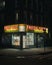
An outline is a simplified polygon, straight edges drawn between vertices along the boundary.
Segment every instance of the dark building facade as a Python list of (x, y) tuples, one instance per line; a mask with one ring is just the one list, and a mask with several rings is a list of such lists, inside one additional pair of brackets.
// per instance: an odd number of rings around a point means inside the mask
[(0, 41), (1, 43), (2, 32), (3, 34), (3, 29), (5, 18), (5, 0), (0, 0)]
[[(4, 17), (4, 25), (3, 25), (3, 28), (5, 25), (18, 24), (18, 27), (21, 27), (19, 26), (20, 24), (25, 24), (26, 25), (26, 24), (29, 25), (31, 29), (31, 26), (38, 26), (39, 29), (39, 25), (40, 27), (47, 27), (49, 29), (49, 24), (48, 21), (50, 21), (48, 20), (48, 15), (50, 14), (48, 13), (49, 11), (48, 11), (48, 3), (47, 2), (48, 2), (47, 0), (43, 0), (43, 1), (42, 0), (5, 0), (5, 2), (6, 4), (5, 4), (5, 17)], [(19, 44), (20, 44), (18, 48), (21, 48), (22, 49), (23, 48), (22, 46), (23, 46), (23, 45), (26, 46), (26, 45), (24, 45), (27, 42), (27, 47), (24, 47), (24, 48), (28, 48), (28, 46), (29, 46), (30, 49), (32, 47), (34, 48), (35, 47), (36, 48), (37, 47), (38, 48), (38, 47), (44, 47), (44, 40), (43, 40), (43, 42), (41, 41), (41, 39), (44, 39), (45, 34), (44, 33), (36, 33), (36, 32), (34, 33), (34, 31), (30, 31), (30, 32), (29, 31), (27, 32), (25, 31), (25, 32), (21, 31), (20, 32), (12, 32), (12, 33), (7, 33), (6, 32), (3, 34), (2, 42), (3, 42), (3, 39), (5, 41), (5, 44), (4, 45), (6, 48), (8, 46), (10, 47), (11, 45), (13, 45), (13, 46), (17, 46), (17, 45), (13, 43), (13, 40), (16, 41), (15, 39), (17, 39), (19, 41), (20, 40)], [(25, 42), (23, 41), (23, 38), (25, 39), (27, 37), (29, 36), (29, 38), (28, 39), (30, 39), (31, 38), (31, 35), (34, 36), (34, 42), (32, 43), (31, 42), (28, 42), (27, 41)], [(28, 45), (28, 43), (32, 45), (33, 44), (33, 46), (30, 46)], [(46, 44), (45, 46), (47, 46), (48, 45), (49, 46), (49, 44)], [(40, 44), (38, 40), (39, 40), (40, 37)], [(9, 26), (9, 28), (12, 28)], [(23, 26), (22, 27), (23, 28)], [(47, 35), (48, 36), (48, 34)], [(32, 37), (33, 38), (33, 37)], [(17, 39), (18, 38), (18, 39)], [(7, 40), (7, 41), (6, 41)], [(8, 43), (8, 44), (7, 44)], [(11, 44), (12, 43), (12, 44)], [(42, 44), (41, 44), (42, 43)], [(6, 44), (7, 44), (7, 45)]]
[(6, 23), (4, 24), (8, 24), (19, 23), (26, 23), (32, 25), (46, 26), (48, 26), (48, 22), (47, 21), (48, 17), (48, 13), (47, 0), (42, 0), (44, 1), (40, 0), (6, 0), (6, 15), (5, 19)]

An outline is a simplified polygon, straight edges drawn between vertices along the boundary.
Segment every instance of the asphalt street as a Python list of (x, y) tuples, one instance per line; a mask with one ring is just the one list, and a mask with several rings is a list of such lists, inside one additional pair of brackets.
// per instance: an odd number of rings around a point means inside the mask
[[(1, 49), (0, 52), (0, 65), (5, 64), (5, 65), (12, 64), (16, 65), (17, 64), (21, 64), (19, 65), (24, 64), (25, 65), (26, 63), (26, 65), (30, 64), (31, 65), (33, 64), (38, 65), (36, 64), (40, 65), (44, 64), (43, 65), (45, 64), (52, 65), (52, 52), (48, 52), (49, 50), (51, 49), (48, 50), (47, 48), (48, 51), (46, 51), (45, 55), (43, 52), (43, 49), (39, 50), (41, 49), (36, 49), (24, 50), (20, 50), (22, 51), (15, 49)], [(40, 53), (41, 51), (42, 53)], [(38, 53), (38, 51), (39, 51), (39, 52)], [(34, 53), (33, 54), (33, 52), (34, 52)]]
[(40, 65), (44, 64), (43, 65), (45, 64), (52, 65), (52, 54), (47, 54), (49, 55), (39, 55), (35, 56), (35, 55), (30, 58), (28, 57), (24, 57), (20, 56), (22, 57), (17, 57), (5, 56), (0, 56), (0, 64), (4, 64), (9, 65), (7, 64), (12, 64), (16, 65), (17, 64), (21, 64), (19, 65), (24, 64), (25, 65), (25, 64), (29, 65), (28, 64), (32, 65), (33, 64), (38, 65), (36, 64)]

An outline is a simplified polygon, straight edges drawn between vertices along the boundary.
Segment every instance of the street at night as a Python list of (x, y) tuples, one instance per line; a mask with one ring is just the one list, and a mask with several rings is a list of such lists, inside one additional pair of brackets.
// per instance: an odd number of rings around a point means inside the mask
[(39, 65), (45, 64), (52, 65), (52, 53), (50, 54), (43, 56), (45, 55), (35, 55), (31, 57), (26, 57), (22, 56), (18, 57), (6, 56), (0, 56), (0, 64), (15, 64), (13, 65), (18, 64), (41, 64)]
[(34, 65), (32, 64), (37, 65), (37, 64), (40, 65), (52, 65), (52, 0), (0, 0), (0, 41), (1, 39), (0, 44), (0, 65), (4, 64), (4, 65), (8, 64), (6, 65), (11, 64), (11, 65), (14, 64), (14, 65), (17, 64), (15, 65), (21, 64), (19, 65), (23, 64), (26, 65), (24, 64), (29, 65)]
[[(50, 49), (48, 52), (48, 48), (45, 54), (44, 51), (39, 49), (35, 49), (37, 50), (33, 49), (29, 50), (25, 49), (25, 50), (11, 49), (4, 49), (0, 50), (0, 63), (3, 64), (48, 64), (52, 65), (52, 48), (50, 52)], [(39, 51), (39, 52), (38, 53), (38, 51)], [(42, 53), (42, 51), (43, 51), (43, 52)]]

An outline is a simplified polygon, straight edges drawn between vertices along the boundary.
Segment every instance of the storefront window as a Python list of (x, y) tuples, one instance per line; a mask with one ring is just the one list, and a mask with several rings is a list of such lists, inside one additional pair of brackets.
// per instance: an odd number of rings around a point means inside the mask
[(3, 34), (2, 39), (2, 46), (5, 47), (10, 47), (11, 45), (11, 35), (9, 34)]
[(34, 33), (27, 33), (26, 36), (23, 36), (23, 48), (33, 48), (34, 46)]
[(19, 45), (20, 47), (20, 36), (16, 35), (12, 35), (12, 45), (14, 45), (18, 47)]
[(38, 47), (42, 48), (40, 47), (44, 47), (44, 39), (42, 35), (39, 34), (37, 35)]

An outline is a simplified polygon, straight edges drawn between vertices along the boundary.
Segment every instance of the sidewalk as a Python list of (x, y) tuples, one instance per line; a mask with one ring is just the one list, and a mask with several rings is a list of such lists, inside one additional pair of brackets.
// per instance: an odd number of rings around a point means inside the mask
[(25, 49), (22, 50), (18, 49), (6, 48), (8, 49), (1, 49), (0, 51), (0, 55), (16, 55), (14, 56), (21, 55), (32, 55), (36, 54), (34, 55), (38, 54), (50, 52), (52, 52), (52, 48), (48, 47), (47, 49), (46, 47), (44, 52), (44, 48), (37, 48)]

